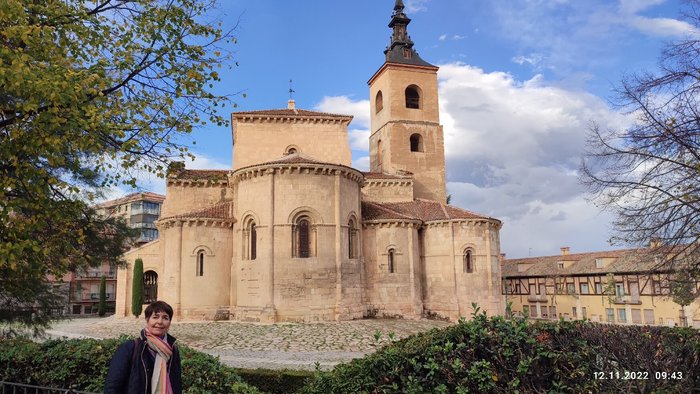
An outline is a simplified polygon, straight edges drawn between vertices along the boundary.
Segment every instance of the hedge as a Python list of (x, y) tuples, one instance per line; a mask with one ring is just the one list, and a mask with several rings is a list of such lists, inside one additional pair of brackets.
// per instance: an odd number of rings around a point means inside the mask
[[(117, 339), (99, 340), (88, 339), (54, 340), (38, 343), (23, 339), (0, 339), (0, 381), (29, 384), (57, 388), (71, 388), (76, 390), (98, 392), (102, 392), (109, 363), (117, 347), (121, 342), (133, 339), (125, 337)], [(259, 393), (259, 390), (243, 382), (234, 369), (222, 364), (214, 357), (191, 349), (185, 346), (180, 346), (181, 361), (183, 374), (183, 390), (187, 393)]]
[(318, 372), (301, 393), (517, 393), (620, 392), (677, 393), (700, 391), (700, 331), (688, 328), (604, 325), (586, 321), (530, 322), (522, 318), (507, 320), (501, 317), (489, 317), (476, 311), (471, 321), (460, 321), (457, 325), (409, 337), (390, 345), (367, 357), (336, 366), (331, 372)]

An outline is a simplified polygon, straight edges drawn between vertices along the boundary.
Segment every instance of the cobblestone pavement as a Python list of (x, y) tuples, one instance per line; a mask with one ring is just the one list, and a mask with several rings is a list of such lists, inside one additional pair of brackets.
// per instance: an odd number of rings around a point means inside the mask
[[(173, 322), (170, 332), (181, 343), (219, 357), (226, 364), (239, 368), (298, 369), (313, 370), (317, 362), (322, 369), (329, 369), (336, 364), (360, 357), (372, 352), (378, 347), (391, 341), (390, 333), (396, 340), (437, 327), (445, 327), (451, 323), (427, 320), (372, 320), (299, 324), (295, 323), (263, 324), (223, 321), (219, 322)], [(110, 338), (124, 334), (135, 336), (144, 326), (144, 318), (82, 318), (56, 323), (47, 333), (53, 337), (77, 337)], [(374, 339), (377, 332), (382, 333), (379, 340)]]

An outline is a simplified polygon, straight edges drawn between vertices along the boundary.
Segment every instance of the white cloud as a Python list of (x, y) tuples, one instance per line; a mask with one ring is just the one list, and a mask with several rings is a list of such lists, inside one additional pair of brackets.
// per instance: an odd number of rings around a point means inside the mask
[(361, 171), (369, 171), (370, 163), (370, 161), (369, 156), (363, 156), (353, 160), (353, 168), (354, 168)]
[(643, 11), (653, 6), (663, 4), (667, 0), (620, 0), (619, 8), (621, 12), (628, 14), (635, 14), (641, 11)]
[(467, 209), (499, 218), (505, 222), (502, 238), (502, 249), (515, 256), (526, 256), (530, 248), (535, 248), (538, 255), (557, 252), (560, 246), (569, 246), (580, 251), (606, 248), (608, 217), (598, 216), (596, 208), (585, 202), (585, 191), (578, 181), (577, 174), (586, 135), (590, 122), (595, 121), (605, 126), (617, 128), (627, 125), (627, 118), (610, 110), (602, 100), (586, 92), (572, 91), (550, 86), (539, 76), (527, 81), (517, 81), (510, 74), (499, 72), (487, 73), (480, 69), (457, 63), (441, 65), (439, 73), (441, 109), (441, 120), (444, 127), (447, 166), (448, 192), (452, 194), (454, 203)]
[(447, 34), (444, 34), (442, 35), (438, 38), (440, 41), (445, 41), (447, 38), (448, 37)]
[(405, 2), (406, 10), (409, 14), (410, 13), (422, 12), (427, 11), (427, 4), (431, 1), (429, 0), (408, 0)]
[(667, 37), (676, 37), (695, 33), (694, 27), (686, 22), (675, 19), (667, 18), (648, 18), (634, 15), (628, 19), (628, 23), (640, 31), (651, 36)]
[(370, 129), (370, 105), (369, 100), (363, 100), (353, 101), (349, 96), (326, 96), (313, 108), (316, 110), (330, 113), (351, 115), (354, 117), (350, 127), (357, 128)]

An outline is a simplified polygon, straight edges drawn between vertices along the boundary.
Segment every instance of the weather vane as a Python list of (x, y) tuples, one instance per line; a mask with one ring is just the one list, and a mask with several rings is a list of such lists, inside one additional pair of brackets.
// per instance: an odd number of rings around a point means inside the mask
[(295, 90), (293, 90), (292, 85), (293, 82), (291, 78), (289, 81), (289, 88), (290, 100), (294, 99), (293, 98), (293, 93), (295, 93)]

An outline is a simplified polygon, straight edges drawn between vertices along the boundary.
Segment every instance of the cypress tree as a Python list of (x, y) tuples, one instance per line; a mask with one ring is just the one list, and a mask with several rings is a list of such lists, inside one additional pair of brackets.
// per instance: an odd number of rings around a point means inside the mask
[(135, 262), (134, 269), (132, 285), (132, 314), (136, 317), (140, 316), (142, 311), (143, 303), (143, 262), (141, 258), (137, 258)]
[(103, 274), (101, 278), (99, 293), (98, 315), (101, 317), (105, 316), (106, 310), (106, 276)]

